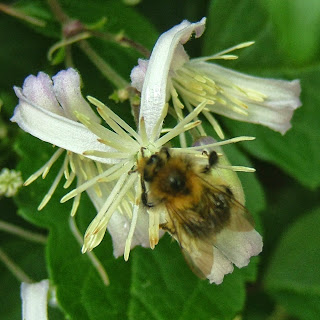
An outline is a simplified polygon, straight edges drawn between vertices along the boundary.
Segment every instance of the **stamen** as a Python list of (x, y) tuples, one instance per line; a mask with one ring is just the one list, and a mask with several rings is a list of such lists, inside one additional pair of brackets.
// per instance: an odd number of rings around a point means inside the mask
[(58, 173), (55, 179), (48, 192), (44, 197), (37, 209), (38, 211), (42, 210), (49, 201), (50, 200), (58, 185), (63, 175), (64, 169), (62, 166)]
[[(188, 100), (183, 99), (184, 101), (184, 103), (187, 108), (189, 112), (190, 113), (191, 113), (193, 109), (191, 105)], [(198, 129), (201, 136), (206, 136), (206, 134), (205, 130), (204, 130), (202, 125), (201, 124), (196, 128)], [(198, 119), (198, 117), (195, 117), (194, 120), (197, 121)], [(186, 148), (186, 145), (185, 147), (181, 145), (181, 147)], [(206, 109), (205, 107), (204, 110)]]
[(159, 239), (159, 226), (160, 216), (158, 210), (149, 210), (149, 236), (150, 248), (153, 250), (158, 243)]
[(144, 145), (144, 146), (148, 144), (148, 138), (146, 130), (144, 117), (142, 117), (140, 118), (139, 129), (140, 135), (142, 139), (142, 145)]
[[(95, 255), (95, 254), (91, 252), (87, 252), (88, 257), (91, 261), (94, 267), (97, 271), (101, 278), (105, 286), (108, 286), (110, 283), (108, 275), (106, 271), (101, 263)], [(74, 236), (80, 245), (82, 245), (83, 240), (81, 235), (76, 224), (75, 219), (71, 217), (69, 221), (70, 228)]]
[[(80, 161), (80, 164), (83, 168), (83, 164), (85, 164), (86, 171), (87, 175), (87, 179), (91, 179), (96, 176), (97, 176), (97, 169), (94, 163), (95, 163), (94, 161), (87, 159), (83, 160), (85, 161)], [(102, 192), (99, 184), (98, 183), (93, 186), (94, 190), (98, 197), (102, 197)], [(85, 163), (82, 163), (83, 162)]]
[(127, 261), (128, 261), (130, 252), (133, 235), (135, 230), (138, 217), (139, 209), (140, 208), (139, 205), (135, 204), (133, 208), (132, 218), (129, 232), (128, 237), (127, 236), (124, 252), (124, 260)]
[[(187, 142), (185, 133), (184, 132), (179, 135), (180, 146), (184, 148), (188, 147), (187, 146)], [(201, 120), (199, 124), (200, 126), (201, 122)], [(186, 130), (188, 130), (192, 129), (190, 128), (188, 129)]]
[(75, 216), (79, 206), (81, 198), (81, 194), (77, 194), (74, 198), (71, 211), (70, 215), (73, 217)]
[(248, 47), (254, 44), (256, 42), (252, 41), (247, 41), (249, 42), (244, 42), (229, 48), (218, 53), (210, 56), (203, 57), (192, 59), (192, 61), (190, 63), (202, 61), (206, 61), (214, 59), (218, 59), (222, 56), (233, 51)]
[(74, 156), (75, 154), (71, 152), (69, 153), (67, 150), (69, 157), (69, 164), (72, 171), (73, 172), (75, 173), (76, 171), (74, 161)]
[(219, 124), (213, 116), (209, 112), (204, 110), (203, 112), (202, 112), (209, 122), (213, 127), (213, 128), (219, 137), (220, 139), (224, 139), (224, 134), (222, 130), (222, 129)]
[(188, 131), (196, 127), (202, 123), (202, 121), (200, 120), (196, 120), (198, 121), (191, 122), (188, 124), (184, 126), (184, 131)]
[(92, 150), (88, 150), (84, 152), (83, 155), (88, 156), (93, 156), (101, 158), (105, 158), (125, 159), (130, 157), (132, 155), (129, 153), (114, 152), (102, 151)]
[(79, 173), (81, 173), (84, 180), (88, 180), (88, 176), (87, 172), (88, 172), (87, 168), (84, 168), (83, 165), (83, 160), (82, 162), (83, 156), (75, 154), (74, 157), (75, 164), (76, 170), (75, 172), (79, 175)]
[(208, 102), (209, 101), (205, 101), (201, 103), (190, 113), (181, 121), (169, 132), (156, 141), (156, 146), (160, 148), (162, 146), (170, 140), (175, 137), (179, 135), (180, 133), (185, 131), (184, 126), (194, 119), (197, 115), (201, 112)]
[(208, 104), (214, 104), (214, 101), (217, 100), (217, 97), (213, 95), (210, 95), (203, 91), (201, 92), (201, 96), (200, 94), (195, 92), (195, 90), (192, 91), (190, 87), (185, 88), (178, 83), (176, 81), (175, 85), (182, 97), (183, 96), (188, 97), (188, 98), (193, 105), (196, 105), (202, 102), (207, 101)]
[(238, 59), (238, 56), (236, 55), (220, 55), (222, 56), (218, 56), (214, 58), (211, 59), (214, 59), (219, 60), (217, 59), (226, 60), (234, 60)]
[(168, 112), (168, 107), (169, 107), (168, 103), (166, 103), (163, 108), (162, 112), (155, 126), (154, 127), (150, 136), (150, 141), (154, 141), (159, 131), (166, 116)]
[(28, 186), (30, 184), (34, 181), (42, 174), (43, 179), (45, 178), (48, 173), (50, 169), (54, 163), (60, 156), (65, 150), (60, 148), (51, 156), (51, 157), (47, 163), (46, 163), (39, 169), (34, 173), (24, 182), (24, 186)]
[[(63, 203), (76, 196), (76, 195), (81, 193), (103, 179), (104, 178), (109, 177), (110, 179), (109, 181), (113, 180), (110, 177), (112, 176), (113, 179), (116, 179), (117, 175), (117, 171), (122, 167), (128, 169), (126, 170), (130, 170), (130, 167), (132, 167), (132, 162), (125, 162), (123, 161), (113, 166), (102, 173), (87, 181), (81, 185), (71, 191), (63, 197), (59, 202)], [(115, 173), (115, 175), (111, 175), (114, 174), (112, 173)]]
[(122, 199), (133, 185), (137, 177), (137, 173), (132, 173), (134, 174), (128, 175), (124, 174), (120, 177), (108, 198), (99, 211), (95, 218), (91, 223), (86, 231), (85, 238), (87, 238), (94, 234), (97, 234), (101, 229), (106, 227), (112, 215), (119, 205)]
[(67, 189), (71, 185), (74, 180), (74, 179), (76, 176), (75, 172), (71, 172), (71, 173), (66, 180), (65, 185), (64, 183), (63, 188)]
[(83, 124), (92, 132), (99, 137), (98, 141), (110, 146), (117, 150), (131, 150), (133, 145), (139, 146), (137, 142), (130, 137), (128, 134), (126, 138), (122, 137), (110, 130), (96, 122), (90, 120), (90, 118), (75, 111), (75, 115), (79, 121)]
[(235, 85), (232, 87), (237, 90), (244, 95), (249, 99), (253, 101), (259, 102), (263, 102), (267, 97), (268, 96), (264, 94), (255, 90), (246, 88), (245, 89)]
[(245, 136), (239, 136), (241, 137), (237, 137), (229, 139), (223, 141), (217, 142), (203, 146), (190, 147), (186, 149), (178, 148), (171, 148), (179, 152), (189, 152), (192, 150), (200, 150), (204, 148), (208, 148), (220, 146), (235, 143), (245, 141), (250, 141), (255, 140), (255, 137)]
[(99, 109), (97, 109), (102, 118), (106, 121), (105, 117), (109, 117), (112, 119), (120, 126), (125, 130), (133, 137), (136, 139), (139, 144), (143, 144), (141, 138), (136, 131), (131, 128), (128, 124), (104, 104), (95, 98), (87, 95), (87, 99), (98, 108)]
[(98, 180), (99, 183), (104, 182), (108, 182), (112, 181), (116, 179), (120, 176), (124, 174), (128, 174), (132, 169), (132, 168), (135, 164), (135, 160), (134, 159), (130, 159), (132, 160), (128, 162), (128, 165), (124, 166), (109, 176), (105, 177), (102, 178)]
[(217, 167), (221, 169), (226, 169), (239, 172), (243, 172), (252, 173), (256, 171), (256, 169), (250, 167), (240, 166), (232, 166), (222, 165), (218, 164)]
[[(108, 140), (101, 139), (97, 139), (99, 142), (104, 144), (112, 148), (113, 149), (117, 150), (121, 152), (128, 153), (129, 153), (131, 149), (131, 152), (133, 147), (131, 144), (131, 148), (128, 144), (128, 146), (126, 146), (120, 143), (122, 142), (115, 142)], [(139, 149), (139, 145), (137, 143), (134, 147), (138, 149)]]

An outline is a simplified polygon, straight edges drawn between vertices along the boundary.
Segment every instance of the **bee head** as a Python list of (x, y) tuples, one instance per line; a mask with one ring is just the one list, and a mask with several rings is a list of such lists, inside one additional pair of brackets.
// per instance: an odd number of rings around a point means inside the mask
[(164, 167), (170, 157), (170, 156), (169, 152), (167, 148), (162, 148), (159, 152), (149, 157), (146, 161), (143, 173), (145, 182), (151, 182), (157, 175), (160, 169)]

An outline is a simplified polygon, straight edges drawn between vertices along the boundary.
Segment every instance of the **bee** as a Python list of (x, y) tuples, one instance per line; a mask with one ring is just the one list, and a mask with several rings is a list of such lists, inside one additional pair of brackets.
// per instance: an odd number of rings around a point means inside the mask
[[(208, 159), (205, 163), (192, 155), (175, 154), (169, 148), (163, 147), (160, 151), (148, 157), (142, 157), (138, 164), (138, 170), (141, 176), (141, 182), (142, 192), (141, 199), (144, 205), (150, 209), (159, 206), (164, 206), (165, 217), (164, 222), (160, 224), (160, 228), (170, 233), (173, 238), (178, 241), (186, 260), (195, 274), (203, 279), (207, 278), (212, 282), (221, 283), (222, 279), (211, 274), (216, 271), (213, 267), (216, 258), (215, 254), (221, 255), (215, 248), (220, 235), (227, 229), (233, 232), (248, 232), (254, 229), (254, 222), (247, 209), (239, 202), (231, 188), (224, 179), (212, 174), (219, 161), (219, 157), (216, 151), (207, 152)], [(232, 271), (234, 266), (230, 263), (229, 269), (228, 273)]]

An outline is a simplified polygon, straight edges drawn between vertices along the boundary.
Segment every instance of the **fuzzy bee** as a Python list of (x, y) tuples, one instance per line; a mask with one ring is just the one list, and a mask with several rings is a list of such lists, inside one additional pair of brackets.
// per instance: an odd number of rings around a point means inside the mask
[(141, 176), (142, 196), (142, 201), (151, 211), (153, 207), (163, 206), (165, 214), (164, 222), (160, 224), (160, 228), (168, 232), (177, 240), (186, 259), (194, 273), (201, 278), (208, 278), (210, 282), (221, 283), (225, 274), (233, 271), (233, 263), (240, 268), (247, 265), (251, 256), (259, 254), (262, 249), (262, 243), (261, 236), (254, 229), (254, 222), (249, 212), (240, 202), (239, 196), (234, 194), (231, 187), (226, 183), (225, 179), (213, 174), (219, 158), (216, 151), (207, 152), (208, 160), (206, 164), (192, 156), (174, 154), (169, 148), (164, 148), (149, 157), (142, 157), (138, 164), (138, 170)]

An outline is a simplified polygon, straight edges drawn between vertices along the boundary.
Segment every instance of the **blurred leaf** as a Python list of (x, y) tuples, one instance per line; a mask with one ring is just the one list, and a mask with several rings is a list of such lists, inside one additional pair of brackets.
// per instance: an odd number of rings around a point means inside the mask
[(243, 279), (238, 269), (232, 274), (226, 276), (223, 283), (219, 286), (211, 285), (206, 281), (200, 280), (189, 270), (176, 243), (167, 236), (159, 242), (159, 244), (153, 252), (138, 248), (134, 251), (133, 261), (132, 290), (131, 288), (132, 298), (129, 311), (130, 319), (174, 319), (231, 319), (242, 308), (245, 296)]
[(301, 0), (264, 0), (264, 4), (269, 12), (271, 20), (273, 24), (280, 48), (295, 64), (303, 63), (315, 58), (319, 54), (320, 46), (320, 37), (318, 31), (320, 27), (320, 2), (317, 0), (311, 0), (307, 1)]
[(267, 77), (292, 79), (301, 78), (302, 93), (301, 97), (303, 106), (295, 112), (292, 122), (293, 128), (289, 130), (285, 136), (258, 125), (223, 119), (224, 124), (233, 136), (242, 135), (250, 135), (258, 138), (253, 143), (245, 144), (244, 148), (258, 158), (269, 161), (279, 166), (306, 186), (310, 188), (315, 188), (320, 185), (320, 172), (318, 168), (318, 162), (320, 158), (320, 151), (317, 146), (320, 138), (320, 127), (317, 120), (320, 116), (318, 89), (320, 82), (320, 69), (318, 64), (311, 67), (307, 65), (298, 68), (291, 66), (285, 56), (279, 53), (279, 46), (276, 40), (271, 27), (271, 22), (259, 2), (254, 2), (246, 0), (240, 2), (236, 1), (226, 9), (225, 2), (217, 0), (211, 5), (208, 26), (205, 35), (205, 54), (215, 53), (222, 49), (241, 42), (251, 40), (257, 40), (255, 45), (240, 52), (240, 59), (234, 63), (227, 62), (227, 67), (233, 67), (246, 72)]
[(1, 13), (0, 24), (0, 40), (1, 44), (0, 59), (0, 64), (2, 76), (0, 80), (0, 86), (1, 90), (10, 90), (11, 93), (13, 85), (19, 85), (28, 74), (37, 72), (42, 69), (44, 64), (46, 61), (46, 49), (49, 45), (49, 41), (33, 32), (30, 32), (27, 27), (10, 17), (4, 16)]
[(283, 236), (274, 254), (264, 279), (265, 285), (268, 291), (277, 302), (286, 308), (288, 312), (303, 319), (309, 320), (318, 318), (320, 310), (320, 275), (318, 269), (320, 258), (320, 236), (319, 232), (320, 224), (320, 207), (298, 219), (288, 230)]

